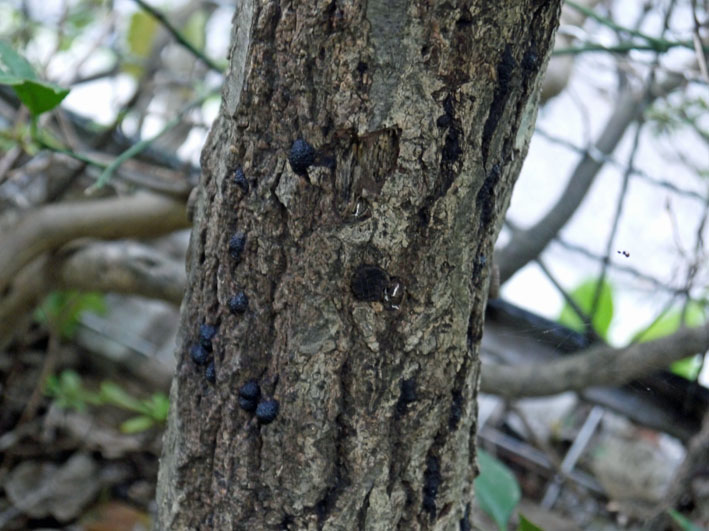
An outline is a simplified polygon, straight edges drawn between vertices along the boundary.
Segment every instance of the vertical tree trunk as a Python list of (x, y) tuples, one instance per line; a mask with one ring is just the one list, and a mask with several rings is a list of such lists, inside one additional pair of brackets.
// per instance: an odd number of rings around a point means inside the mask
[[(465, 529), (475, 467), (476, 392), (479, 373), (478, 352), (492, 248), (531, 134), (541, 73), (548, 57), (559, 12), (559, 1), (523, 0), (512, 5), (481, 0), (455, 3), (424, 0), (243, 1), (237, 7), (224, 104), (202, 154), (203, 173), (189, 258), (189, 287), (183, 303), (178, 367), (172, 390), (172, 407), (160, 471), (158, 500), (161, 529)], [(240, 406), (239, 388), (251, 378), (259, 383), (263, 401), (273, 397), (280, 403), (276, 419), (266, 424)], [(202, 324), (218, 327), (213, 346), (214, 385), (190, 354)], [(316, 148), (312, 166), (302, 141), (288, 157), (297, 138)], [(257, 401), (241, 396), (241, 406), (253, 406)], [(258, 413), (266, 420), (268, 403)]]

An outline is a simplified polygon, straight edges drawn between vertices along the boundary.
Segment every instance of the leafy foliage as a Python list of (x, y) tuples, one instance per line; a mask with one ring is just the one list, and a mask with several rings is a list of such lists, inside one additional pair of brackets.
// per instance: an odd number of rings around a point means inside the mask
[[(614, 306), (613, 301), (613, 289), (609, 282), (603, 281), (595, 313), (592, 317), (592, 324), (594, 329), (599, 336), (606, 339), (609, 327), (613, 317)], [(573, 300), (584, 313), (591, 318), (598, 281), (592, 278), (584, 281), (569, 294)], [(567, 301), (562, 309), (558, 321), (565, 326), (580, 332), (584, 332), (584, 323)]]
[(18, 97), (30, 111), (35, 116), (55, 108), (70, 91), (54, 84), (40, 81), (35, 71), (28, 61), (14, 50), (7, 42), (0, 40), (0, 84), (10, 85)]
[(474, 483), (475, 493), (480, 506), (487, 514), (491, 516), (501, 530), (506, 530), (508, 521), (521, 498), (521, 492), (517, 481), (512, 472), (501, 462), (480, 448), (478, 454), (478, 461), (480, 472)]
[(123, 433), (134, 433), (147, 430), (156, 424), (165, 422), (169, 409), (169, 401), (166, 395), (162, 393), (154, 393), (149, 399), (139, 399), (129, 393), (113, 381), (103, 381), (98, 392), (92, 391), (85, 387), (80, 377), (75, 371), (66, 370), (58, 375), (51, 375), (47, 380), (44, 393), (53, 398), (59, 407), (84, 411), (88, 405), (102, 406), (109, 405), (139, 414), (122, 423), (120, 428)]
[(103, 315), (106, 311), (106, 306), (103, 293), (91, 292), (84, 293), (76, 291), (54, 291), (49, 294), (35, 312), (35, 319), (39, 322), (45, 323), (53, 330), (66, 339), (71, 339), (75, 334), (81, 315), (85, 312), (92, 312)]
[[(153, 47), (153, 43), (159, 26), (158, 22), (150, 15), (142, 11), (136, 11), (131, 17), (127, 37), (127, 43), (128, 49), (135, 59), (139, 61), (147, 59)], [(138, 64), (125, 64), (125, 70), (130, 74), (137, 78), (142, 74), (143, 68)]]
[(520, 514), (519, 519), (518, 531), (542, 531), (544, 530), (527, 519), (524, 515)]

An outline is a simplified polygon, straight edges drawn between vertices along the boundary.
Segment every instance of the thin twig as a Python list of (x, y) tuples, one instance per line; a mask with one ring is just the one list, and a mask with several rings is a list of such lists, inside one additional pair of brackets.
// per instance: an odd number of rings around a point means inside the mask
[(167, 122), (157, 134), (150, 138), (141, 140), (127, 149), (108, 165), (93, 185), (86, 190), (88, 195), (103, 187), (108, 181), (116, 170), (126, 161), (132, 158), (147, 148), (159, 138), (180, 123), (183, 116), (194, 107), (200, 104), (213, 94), (211, 91), (189, 103), (176, 114), (174, 118)]
[(222, 74), (224, 69), (214, 62), (203, 53), (192, 45), (167, 19), (164, 14), (142, 0), (134, 0), (140, 7), (151, 15), (162, 24), (167, 31), (184, 47), (198, 59), (202, 61), (206, 66), (212, 70)]

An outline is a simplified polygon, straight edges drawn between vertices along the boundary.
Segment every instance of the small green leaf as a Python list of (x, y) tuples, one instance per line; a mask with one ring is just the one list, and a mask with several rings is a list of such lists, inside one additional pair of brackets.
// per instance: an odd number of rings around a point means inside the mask
[(75, 371), (69, 370), (64, 370), (59, 376), (51, 375), (47, 378), (45, 385), (45, 394), (53, 398), (58, 406), (65, 409), (75, 409), (81, 411), (86, 409), (87, 404), (98, 404), (98, 395), (84, 388), (81, 378)]
[(530, 521), (523, 515), (519, 513), (519, 520), (518, 531), (544, 531), (544, 530)]
[(149, 415), (150, 411), (141, 400), (136, 398), (127, 392), (117, 384), (111, 381), (102, 381), (100, 388), (100, 396), (104, 402), (130, 411), (134, 411), (145, 415)]
[(170, 405), (168, 397), (163, 393), (156, 393), (151, 396), (150, 401), (147, 401), (146, 405), (150, 411), (151, 417), (157, 421), (166, 421)]
[(49, 294), (35, 312), (34, 316), (36, 321), (47, 324), (53, 330), (66, 339), (71, 339), (75, 334), (81, 315), (85, 312), (92, 312), (100, 315), (107, 311), (103, 294), (94, 292), (62, 291), (54, 291)]
[(25, 104), (32, 114), (38, 115), (53, 109), (60, 104), (63, 99), (69, 94), (69, 90), (50, 83), (26, 80), (22, 83), (12, 85), (13, 89), (21, 101)]
[(30, 80), (37, 80), (37, 75), (33, 68), (28, 61), (14, 50), (10, 44), (0, 39), (0, 61), (4, 66), (4, 73), (23, 79)]
[[(636, 334), (633, 340), (635, 342), (641, 342), (648, 341), (673, 334), (679, 329), (683, 319), (683, 312), (679, 309), (671, 309), (661, 316), (647, 328)], [(695, 355), (678, 361), (671, 364), (670, 369), (676, 374), (691, 380), (696, 378), (701, 367), (701, 360), (699, 356)], [(705, 314), (704, 307), (700, 304), (694, 301), (690, 301), (687, 305), (684, 314), (684, 324), (689, 327), (695, 327), (703, 325), (705, 321)]]
[(509, 469), (498, 460), (480, 448), (478, 454), (478, 461), (480, 472), (474, 483), (475, 493), (481, 508), (494, 519), (500, 530), (505, 530), (510, 517), (521, 497), (521, 493), (517, 480)]
[(703, 528), (695, 524), (687, 518), (675, 510), (671, 508), (668, 512), (673, 519), (683, 531), (702, 531)]
[(149, 429), (156, 423), (151, 417), (143, 415), (139, 416), (133, 417), (123, 422), (120, 427), (120, 432), (127, 434), (132, 434), (141, 432)]
[(206, 14), (203, 10), (196, 10), (189, 18), (183, 29), (182, 34), (196, 49), (201, 50), (205, 47), (206, 33), (205, 29), (208, 18)]
[[(595, 313), (592, 319), (592, 324), (594, 329), (601, 337), (606, 338), (613, 315), (613, 287), (605, 280), (602, 285)], [(593, 304), (598, 282), (596, 279), (588, 279), (576, 287), (570, 294), (571, 297), (574, 301), (585, 314), (590, 315), (593, 308)], [(570, 328), (580, 332), (584, 332), (584, 325), (582, 320), (569, 304), (565, 303), (558, 320), (562, 324)]]
[(19, 98), (35, 116), (54, 108), (65, 98), (70, 91), (54, 84), (40, 81), (31, 65), (7, 43), (0, 39), (0, 60), (5, 68), (0, 70), (0, 84), (11, 86)]
[[(150, 15), (142, 11), (136, 11), (131, 17), (127, 37), (127, 43), (130, 53), (137, 59), (141, 60), (147, 58), (151, 51), (153, 46), (153, 42), (158, 28), (158, 22)], [(126, 72), (135, 77), (139, 77), (142, 73), (143, 69), (138, 63), (131, 64), (127, 63), (123, 66)]]

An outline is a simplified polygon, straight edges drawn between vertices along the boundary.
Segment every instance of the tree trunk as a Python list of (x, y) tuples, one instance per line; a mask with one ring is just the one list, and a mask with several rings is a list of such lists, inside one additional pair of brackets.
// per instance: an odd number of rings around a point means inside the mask
[[(467, 529), (475, 466), (476, 395), (480, 368), (478, 357), (492, 248), (531, 135), (541, 74), (551, 47), (561, 3), (527, 0), (510, 4), (476, 0), (458, 8), (449, 3), (418, 0), (259, 2), (244, 0), (237, 7), (224, 101), (202, 155), (203, 172), (188, 262), (189, 285), (183, 302), (178, 360), (158, 487), (160, 529)], [(218, 328), (214, 339), (201, 338), (209, 353), (196, 346), (203, 323)], [(255, 414), (254, 390), (241, 387), (252, 378), (260, 384), (261, 402)], [(308, 144), (316, 150), (310, 161)]]

